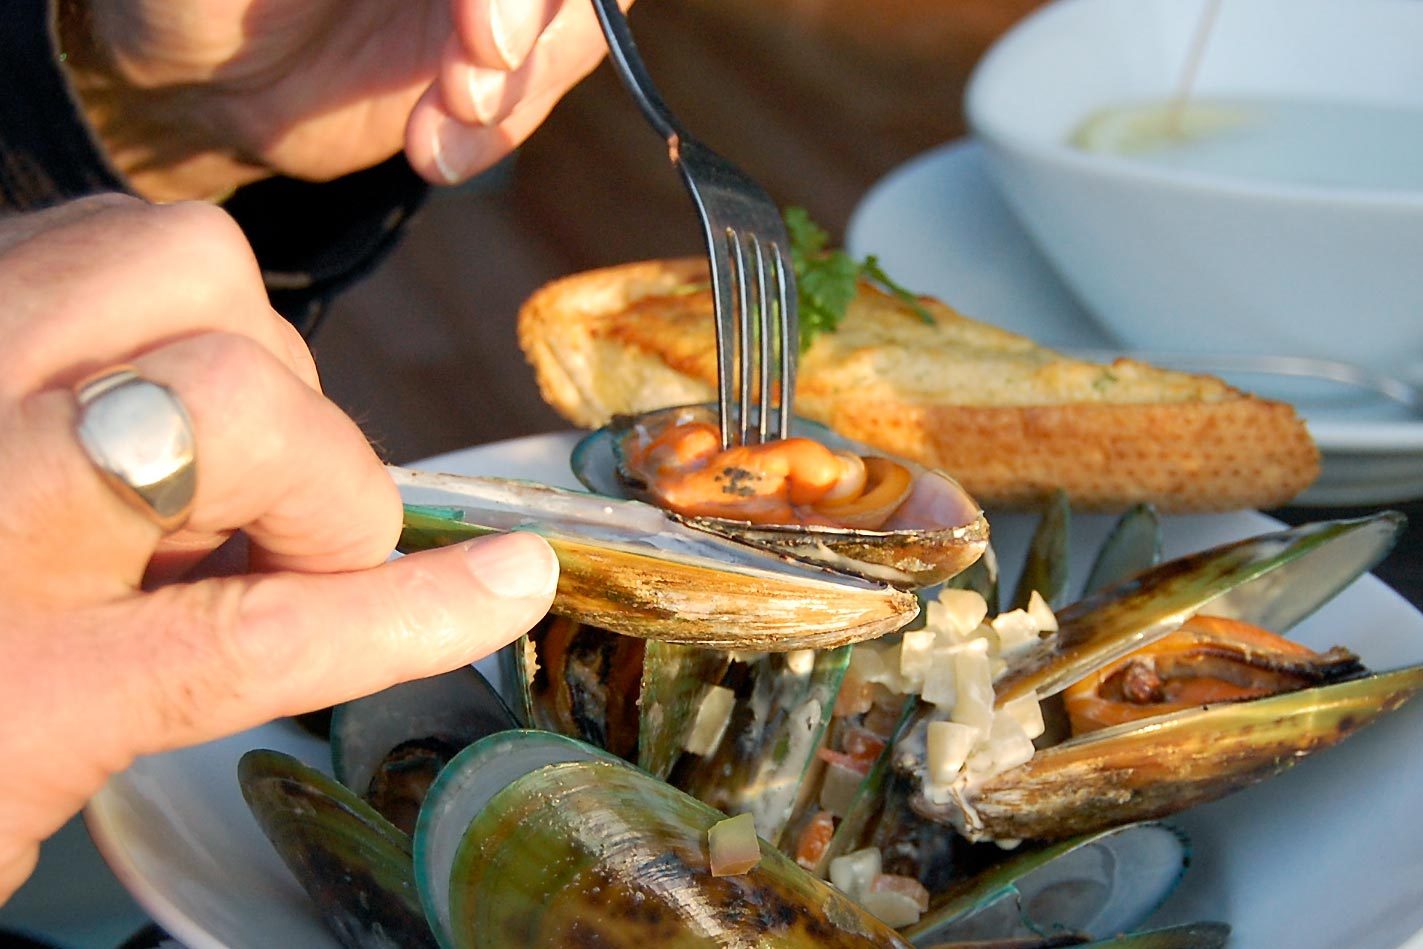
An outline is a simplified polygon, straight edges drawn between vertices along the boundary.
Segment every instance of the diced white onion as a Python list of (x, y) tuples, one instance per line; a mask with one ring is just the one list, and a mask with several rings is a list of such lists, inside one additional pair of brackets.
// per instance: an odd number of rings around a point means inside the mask
[(785, 654), (785, 663), (787, 671), (797, 676), (809, 676), (814, 669), (816, 651), (812, 649), (791, 650)]
[(865, 682), (883, 682), (885, 675), (885, 669), (883, 659), (883, 650), (871, 643), (861, 643), (854, 646), (851, 655), (847, 676), (854, 676)]
[(708, 831), (708, 841), (710, 873), (717, 877), (744, 874), (756, 866), (760, 858), (760, 850), (752, 815), (748, 812), (715, 823)]
[(833, 859), (829, 866), (830, 882), (847, 895), (858, 901), (863, 894), (867, 892), (871, 883), (882, 871), (882, 858), (880, 850), (876, 847), (868, 847)]
[(923, 629), (903, 633), (901, 639), (899, 672), (904, 684), (908, 690), (916, 692), (921, 691), (931, 660), (936, 638), (933, 630)]
[(1040, 703), (1036, 693), (1032, 692), (1005, 703), (1000, 710), (1000, 714), (1005, 714), (1013, 718), (1023, 730), (1029, 740), (1036, 739), (1045, 732), (1045, 724)]
[(932, 655), (929, 669), (925, 677), (921, 695), (924, 700), (942, 708), (951, 708), (956, 700), (956, 670), (952, 651), (947, 649), (936, 649)]
[(898, 642), (880, 649), (880, 656), (883, 666), (883, 671), (880, 677), (874, 680), (897, 693), (904, 694), (908, 692), (902, 677), (899, 673), (902, 644)]
[(820, 807), (838, 817), (842, 817), (846, 815), (860, 786), (864, 780), (864, 775), (839, 763), (831, 762), (825, 769), (818, 800)]
[(1046, 601), (1035, 589), (1030, 596), (1027, 611), (1033, 618), (1041, 632), (1056, 632), (1059, 628), (1056, 616)]
[(927, 750), (928, 780), (936, 784), (950, 784), (962, 768), (980, 733), (977, 729), (961, 723), (946, 721), (933, 721), (927, 725)]
[(1032, 758), (1035, 748), (1020, 724), (1011, 715), (1001, 714), (995, 717), (988, 738), (988, 745), (993, 757), (993, 773), (1000, 773), (1024, 763)]
[(1023, 609), (1015, 609), (998, 615), (992, 619), (990, 624), (997, 636), (1000, 653), (1007, 655), (1038, 641), (1039, 627), (1036, 619)]
[(890, 927), (899, 928), (917, 923), (922, 914), (914, 899), (902, 893), (893, 891), (873, 891), (862, 894), (858, 900), (862, 907)]
[(722, 686), (712, 686), (702, 700), (692, 726), (683, 742), (683, 748), (690, 753), (703, 757), (710, 755), (720, 744), (730, 719), (735, 703), (735, 695), (732, 690)]
[(985, 650), (964, 649), (954, 655), (956, 678), (955, 682), (956, 696), (951, 715), (952, 720), (986, 731), (992, 726), (994, 694), (989, 659)]
[(940, 633), (946, 639), (946, 643), (961, 641), (971, 636), (987, 616), (987, 604), (982, 595), (972, 590), (944, 589), (936, 600), (928, 604), (926, 611), (926, 625)]

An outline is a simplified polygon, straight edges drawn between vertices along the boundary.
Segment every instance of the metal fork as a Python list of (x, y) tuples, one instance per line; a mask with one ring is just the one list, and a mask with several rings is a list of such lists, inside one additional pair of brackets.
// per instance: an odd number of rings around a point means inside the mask
[(666, 139), (672, 164), (680, 173), (702, 220), (709, 261), (715, 310), (718, 371), (718, 401), (722, 447), (789, 435), (794, 397), (796, 363), (799, 345), (796, 289), (787, 231), (776, 205), (755, 181), (688, 133), (664, 103), (638, 53), (625, 17), (616, 0), (591, 0), (608, 43), (614, 68), (653, 128)]

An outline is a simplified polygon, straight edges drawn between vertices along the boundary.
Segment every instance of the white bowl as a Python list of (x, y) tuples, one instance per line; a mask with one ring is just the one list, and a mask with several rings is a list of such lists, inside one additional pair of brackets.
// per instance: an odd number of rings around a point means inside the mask
[[(1089, 310), (1126, 346), (1145, 350), (1287, 353), (1345, 360), (1411, 376), (1423, 365), (1423, 190), (1289, 184), (1157, 167), (1120, 155), (1083, 151), (1067, 141), (1089, 114), (1124, 102), (1166, 99), (1174, 93), (1206, 0), (1058, 0), (1023, 20), (990, 49), (972, 76), (966, 102), (969, 125), (985, 147), (991, 172), (1041, 248)], [(1227, 98), (1340, 101), (1423, 110), (1423, 3), (1416, 0), (1223, 0), (1194, 86), (1200, 99)], [(1423, 163), (1423, 140), (1412, 141), (1413, 163)]]

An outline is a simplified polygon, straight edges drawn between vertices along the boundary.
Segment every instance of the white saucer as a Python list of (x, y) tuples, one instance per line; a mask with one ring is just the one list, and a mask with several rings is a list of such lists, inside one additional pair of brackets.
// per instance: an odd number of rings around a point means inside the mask
[[(902, 165), (873, 186), (855, 210), (847, 227), (846, 248), (857, 258), (874, 253), (896, 280), (913, 290), (939, 297), (966, 315), (1021, 333), (1049, 347), (1064, 349), (1119, 349), (1119, 344), (1092, 319), (1034, 245), (989, 176), (977, 144), (964, 140), (938, 147)], [(1324, 455), (1320, 478), (1296, 503), (1312, 505), (1385, 504), (1423, 496), (1423, 422), (1395, 403), (1327, 382), (1221, 373), (1232, 385), (1294, 403)]]

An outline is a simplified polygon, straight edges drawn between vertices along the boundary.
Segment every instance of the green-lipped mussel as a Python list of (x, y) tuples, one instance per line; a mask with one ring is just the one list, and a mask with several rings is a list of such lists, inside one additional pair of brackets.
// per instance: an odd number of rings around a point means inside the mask
[[(891, 459), (807, 420), (795, 419), (791, 433), (793, 441), (803, 439), (858, 461), (863, 488), (863, 461), (887, 461), (904, 476), (904, 487), (866, 528), (833, 523), (836, 514), (854, 524), (845, 502), (819, 508), (821, 523), (753, 523), (748, 515), (735, 515), (736, 507), (759, 499), (752, 485), (772, 479), (780, 486), (786, 461), (777, 457), (774, 480), (746, 460), (708, 471), (708, 480), (715, 480), (726, 513), (679, 516), (686, 524), (742, 542), (849, 573), (885, 581), (910, 590), (941, 583), (977, 561), (988, 544), (988, 524), (976, 502), (948, 474), (901, 459)], [(648, 447), (680, 425), (714, 429), (715, 407), (700, 405), (661, 410), (633, 417), (623, 416), (585, 438), (573, 453), (573, 472), (590, 490), (606, 496), (655, 500), (665, 496), (657, 490), (657, 472), (642, 461)]]
[[(916, 812), (953, 825), (972, 839), (1051, 838), (1174, 813), (1262, 780), (1334, 744), (1423, 689), (1423, 666), (1367, 675), (1353, 656), (1339, 650), (1298, 661), (1241, 648), (1241, 657), (1226, 657), (1214, 645), (1195, 659), (1215, 670), (1228, 659), (1239, 658), (1241, 668), (1288, 673), (1277, 690), (1243, 694), (1243, 700), (1163, 707), (1166, 711), (1063, 740), (1062, 732), (1041, 737), (1030, 760), (988, 775), (963, 777), (951, 787), (922, 786), (912, 802)], [(1373, 565), (1393, 546), (1403, 520), (1389, 513), (1365, 519), (1314, 524), (1222, 546), (1139, 572), (1056, 613), (1059, 630), (1013, 656), (994, 684), (994, 704), (999, 711), (1027, 696), (1046, 701), (1050, 719), (1059, 706), (1058, 693), (1172, 633), (1199, 613), (1277, 631), (1287, 630)], [(896, 766), (918, 780), (926, 773), (925, 723), (943, 712), (935, 708), (897, 749)]]
[(776, 650), (834, 646), (875, 637), (902, 627), (918, 613), (916, 597), (886, 584), (835, 571), (687, 527), (653, 506), (523, 482), (391, 469), (407, 505), (400, 547), (405, 552), (448, 544), (497, 531), (534, 530), (546, 538), (557, 552), (561, 569), (554, 610), (558, 613), (634, 636), (728, 648)]

